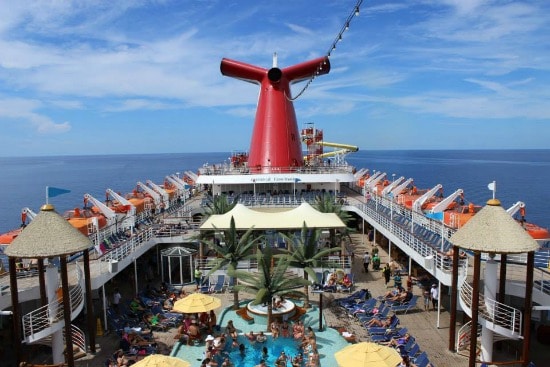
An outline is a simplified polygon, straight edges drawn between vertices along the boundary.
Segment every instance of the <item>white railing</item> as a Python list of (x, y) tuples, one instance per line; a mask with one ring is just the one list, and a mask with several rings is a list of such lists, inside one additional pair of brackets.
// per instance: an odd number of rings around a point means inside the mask
[[(387, 229), (396, 237), (401, 241), (400, 247), (406, 246), (424, 258), (430, 257), (434, 259), (435, 266), (442, 271), (448, 273), (452, 273), (452, 259), (448, 256), (444, 255), (440, 250), (425, 242), (423, 238), (412, 233), (410, 225), (403, 225), (394, 221), (392, 217), (391, 212), (389, 217), (373, 204), (360, 204), (358, 208), (383, 227)], [(468, 263), (468, 258), (461, 258), (459, 261), (459, 273), (466, 274)], [(397, 208), (396, 213), (400, 211)], [(395, 210), (392, 207), (391, 211)], [(404, 212), (410, 211), (408, 209)]]
[(157, 229), (155, 233), (155, 237), (162, 238), (170, 238), (193, 234), (199, 234), (192, 226), (186, 227), (182, 227), (178, 225), (163, 225)]
[[(351, 269), (352, 260), (350, 256), (336, 256), (332, 255), (332, 256), (323, 257), (320, 261), (328, 265), (324, 268), (318, 268), (322, 270), (347, 269)], [(203, 270), (209, 270), (213, 268), (216, 264), (222, 261), (222, 258), (212, 257), (206, 257), (201, 259), (199, 258), (195, 259), (195, 268), (199, 268)], [(238, 262), (237, 268), (241, 270), (245, 270), (249, 271), (253, 270), (257, 270), (257, 261), (254, 257), (253, 259), (242, 260)], [(226, 270), (225, 266), (224, 268), (219, 269), (222, 270)]]
[[(471, 337), (471, 331), (472, 325), (471, 321), (468, 321), (459, 329), (456, 344), (456, 351), (460, 351), (468, 349), (471, 347), (470, 343)], [(480, 339), (482, 330), (481, 325), (477, 324), (477, 332), (478, 342)]]
[(136, 251), (136, 249), (153, 238), (154, 236), (154, 232), (152, 226), (140, 232), (136, 233), (129, 239), (125, 241), (113, 248), (102, 256), (101, 255), (100, 260), (106, 262), (110, 262), (119, 261), (127, 257), (132, 253)]
[[(500, 334), (513, 338), (517, 338), (521, 336), (522, 328), (522, 315), (521, 311), (492, 299), (486, 297), (480, 293), (479, 298), (478, 314), (479, 318), (487, 323), (487, 327)], [(473, 289), (471, 285), (465, 282), (460, 289), (460, 299), (464, 310), (471, 318), (472, 314), (472, 307)]]
[[(64, 325), (64, 308), (62, 299), (58, 299), (47, 304), (22, 316), (23, 330), (23, 338), (29, 342), (45, 337), (58, 330)], [(84, 306), (83, 272), (78, 264), (75, 268), (75, 275), (76, 279), (75, 284), (69, 289), (71, 320), (75, 319)]]
[[(213, 257), (205, 257), (203, 258), (199, 258), (195, 259), (195, 268), (199, 268), (203, 270), (210, 270), (216, 265), (224, 259)], [(238, 262), (237, 269), (242, 270), (246, 270), (248, 271), (257, 269), (257, 261), (255, 258), (253, 259), (242, 260)], [(224, 268), (219, 270), (226, 270), (225, 266)]]
[[(71, 330), (72, 342), (73, 346), (76, 346), (79, 350), (81, 352), (85, 354), (87, 353), (86, 340), (85, 334), (81, 329), (76, 326), (72, 324), (71, 325)], [(63, 335), (65, 336), (64, 332)]]

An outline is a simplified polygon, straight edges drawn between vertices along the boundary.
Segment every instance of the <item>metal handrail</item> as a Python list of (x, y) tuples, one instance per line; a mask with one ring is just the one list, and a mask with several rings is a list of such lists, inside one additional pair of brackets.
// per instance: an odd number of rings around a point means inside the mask
[[(412, 233), (409, 226), (403, 225), (394, 221), (392, 217), (385, 216), (381, 208), (376, 208), (377, 204), (359, 204), (357, 207), (382, 226), (388, 229), (398, 238), (402, 241), (403, 245), (408, 247), (413, 251), (417, 253), (424, 258), (429, 257), (433, 257), (436, 267), (442, 271), (448, 273), (452, 273), (452, 263), (451, 258), (442, 254), (440, 250), (436, 249), (431, 245), (425, 242), (423, 238)], [(461, 258), (459, 261), (459, 273), (466, 274), (468, 266), (468, 258)], [(393, 208), (385, 208), (393, 211)]]
[[(24, 339), (30, 338), (35, 334), (39, 332), (44, 331), (56, 323), (60, 322), (64, 322), (64, 308), (62, 299), (57, 299), (22, 316), (23, 329), (23, 335)], [(82, 307), (84, 300), (83, 277), (83, 272), (80, 266), (76, 265), (75, 270), (76, 283), (69, 291), (71, 314), (71, 320), (77, 317)]]
[[(467, 322), (459, 329), (456, 344), (456, 351), (461, 351), (466, 349), (470, 346), (471, 334), (472, 324), (471, 320)], [(477, 333), (478, 341), (481, 336), (482, 328), (478, 323), (477, 328)]]
[[(480, 293), (479, 296), (479, 302), (478, 313), (480, 318), (509, 331), (512, 336), (520, 336), (522, 331), (522, 314), (520, 310), (514, 308), (487, 297)], [(472, 308), (473, 288), (469, 283), (465, 282), (460, 289), (460, 297), (465, 307), (464, 308), (466, 312), (471, 318), (472, 314)]]
[(71, 329), (72, 341), (73, 345), (78, 347), (79, 350), (85, 353), (87, 352), (86, 341), (86, 336), (84, 332), (79, 328), (71, 323)]

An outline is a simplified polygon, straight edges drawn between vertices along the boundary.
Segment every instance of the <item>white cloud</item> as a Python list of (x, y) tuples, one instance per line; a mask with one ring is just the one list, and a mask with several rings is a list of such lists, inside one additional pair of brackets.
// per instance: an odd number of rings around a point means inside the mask
[(71, 129), (71, 125), (67, 122), (59, 123), (55, 122), (45, 115), (35, 112), (42, 107), (42, 103), (34, 100), (29, 100), (14, 98), (7, 98), (5, 99), (0, 99), (0, 118), (28, 121), (38, 133), (54, 134), (67, 132)]
[(160, 110), (173, 109), (182, 107), (181, 105), (171, 104), (163, 102), (153, 100), (149, 99), (131, 99), (127, 100), (123, 100), (120, 104), (105, 108), (105, 111), (114, 112), (118, 112), (140, 110)]

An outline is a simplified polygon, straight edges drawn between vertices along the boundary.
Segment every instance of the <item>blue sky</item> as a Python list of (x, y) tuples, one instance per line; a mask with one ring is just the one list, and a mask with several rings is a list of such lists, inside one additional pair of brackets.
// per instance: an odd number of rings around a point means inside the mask
[[(223, 57), (270, 68), (273, 52), (277, 52), (280, 68), (325, 55), (357, 0), (298, 0), (288, 1), (228, 0), (6, 1), (0, 1), (0, 156), (194, 152), (248, 150), (258, 92), (256, 85), (221, 76), (219, 66)], [(363, 1), (360, 12), (331, 56), (332, 72), (316, 79), (295, 104), (299, 125), (312, 122), (324, 130), (327, 141), (357, 145), (362, 149), (466, 149), (489, 148), (550, 148), (550, 130), (550, 1), (433, 0)], [(297, 93), (304, 84), (295, 84), (292, 92)]]

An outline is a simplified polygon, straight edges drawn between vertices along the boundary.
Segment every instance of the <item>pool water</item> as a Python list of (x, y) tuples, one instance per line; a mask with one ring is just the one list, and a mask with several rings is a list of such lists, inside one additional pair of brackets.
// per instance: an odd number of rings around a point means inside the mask
[[(239, 344), (243, 344), (245, 348), (244, 354), (240, 352), (239, 347), (231, 348), (231, 344), (229, 342), (222, 356), (216, 356), (216, 360), (220, 366), (223, 361), (223, 357), (227, 355), (235, 367), (249, 367), (258, 365), (261, 359), (265, 359), (267, 366), (274, 366), (277, 359), (283, 350), (289, 359), (288, 365), (290, 365), (290, 360), (300, 352), (299, 345), (301, 341), (297, 341), (292, 338), (286, 338), (280, 337), (274, 340), (269, 334), (265, 343), (250, 343), (244, 335), (239, 335), (237, 341)], [(267, 358), (264, 358), (262, 350), (265, 346), (267, 349)]]
[[(316, 333), (317, 345), (319, 350), (320, 366), (326, 366), (333, 367), (338, 365), (334, 357), (335, 353), (348, 345), (348, 342), (334, 329), (325, 325), (324, 331), (320, 332), (317, 329), (319, 322), (319, 312), (317, 307), (312, 307), (303, 318), (305, 327), (312, 326)], [(261, 352), (263, 345), (260, 344), (250, 345), (248, 341), (244, 335), (240, 335), (238, 341), (244, 345), (246, 349), (243, 358), (237, 350), (232, 350), (228, 346), (226, 352), (227, 354), (236, 367), (253, 367), (257, 365), (262, 357)], [(290, 357), (294, 357), (298, 352), (298, 343), (291, 338), (279, 338), (274, 341), (267, 332), (268, 340), (265, 344), (268, 350), (268, 356), (266, 364), (269, 367), (273, 367), (276, 359), (280, 354), (281, 350), (285, 350), (285, 354)], [(200, 367), (204, 356), (205, 347), (203, 342), (197, 346), (189, 346), (176, 343), (170, 355), (190, 362), (192, 367)], [(219, 325), (226, 325), (228, 320), (232, 320), (239, 333), (243, 333), (265, 331), (265, 325), (249, 324), (245, 321), (236, 315), (232, 307), (228, 307), (221, 312)], [(249, 301), (242, 301), (241, 307), (246, 305)], [(222, 356), (216, 360), (221, 361)]]

